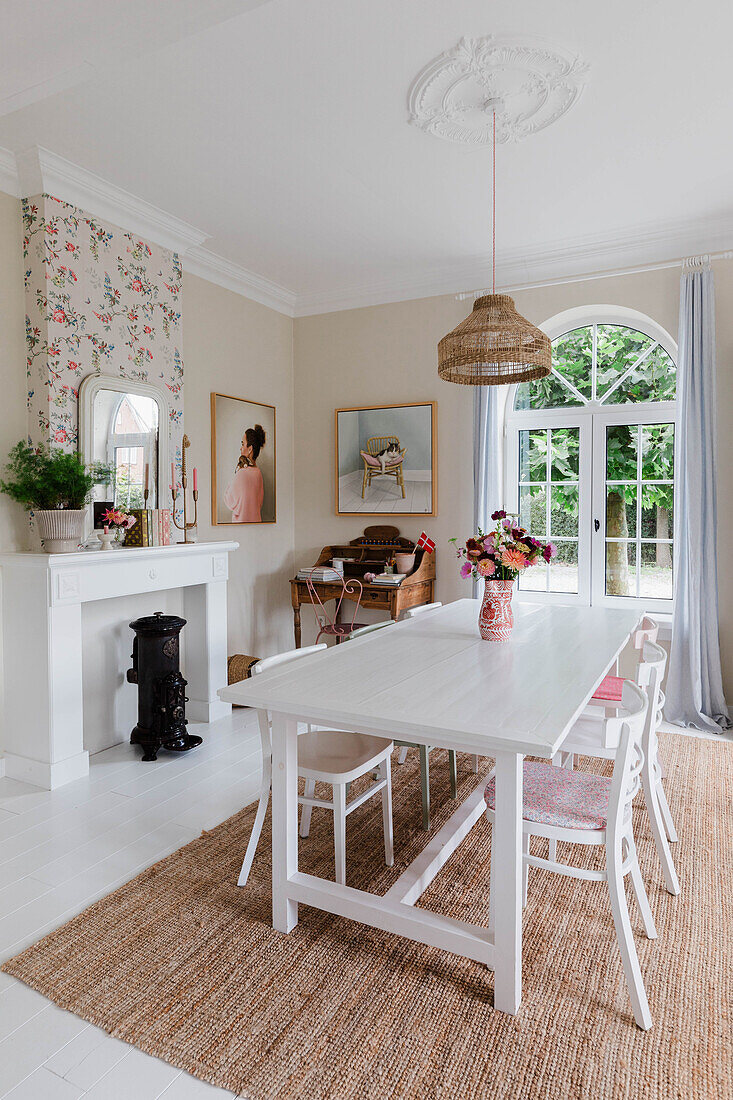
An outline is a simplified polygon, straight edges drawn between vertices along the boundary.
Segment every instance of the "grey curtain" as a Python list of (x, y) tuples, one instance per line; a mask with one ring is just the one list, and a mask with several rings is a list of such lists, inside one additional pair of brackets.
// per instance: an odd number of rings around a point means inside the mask
[[(474, 386), (474, 527), (485, 532), (492, 528), (491, 513), (502, 507), (503, 493), (503, 464), (502, 415), (504, 395), (499, 393), (499, 387), (489, 386)], [(474, 597), (480, 595), (478, 584), (474, 584)]]
[(677, 546), (675, 605), (672, 644), (667, 682), (665, 716), (671, 722), (717, 733), (731, 725), (723, 693), (719, 643), (717, 560), (715, 320), (714, 281), (710, 265), (686, 265), (681, 278), (678, 372), (678, 418), (676, 438), (677, 504), (675, 519)]

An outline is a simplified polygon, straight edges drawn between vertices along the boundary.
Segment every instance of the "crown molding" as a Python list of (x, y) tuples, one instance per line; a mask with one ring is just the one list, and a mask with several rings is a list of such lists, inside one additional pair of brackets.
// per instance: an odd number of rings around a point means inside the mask
[[(184, 270), (292, 318), (473, 291), (491, 284), (491, 264), (488, 256), (465, 263), (444, 266), (368, 283), (300, 295), (203, 247), (206, 234), (49, 151), (38, 148), (17, 156), (0, 147), (0, 191), (19, 197), (46, 191), (142, 237), (170, 248), (182, 255)], [(509, 292), (535, 287), (586, 280), (675, 266), (686, 256), (702, 253), (721, 253), (733, 248), (733, 214), (720, 217), (667, 223), (645, 228), (629, 227), (611, 236), (596, 235), (529, 250), (504, 251), (497, 256), (497, 285)]]
[[(497, 256), (497, 285), (504, 291), (515, 291), (548, 285), (579, 281), (671, 266), (693, 253), (725, 251), (733, 246), (733, 214), (714, 218), (662, 224), (645, 230), (634, 226), (610, 237), (592, 236), (577, 239), (570, 244), (559, 244), (525, 250), (507, 251)], [(415, 275), (312, 294), (299, 295), (296, 300), (295, 316), (299, 317), (438, 296), (458, 294), (491, 286), (492, 274), (490, 256), (466, 264), (445, 266)]]
[(183, 262), (184, 273), (192, 274), (207, 280), (288, 316), (294, 318), (297, 298), (295, 293), (203, 247), (194, 247), (186, 255)]
[(201, 244), (210, 236), (186, 222), (120, 188), (99, 176), (40, 146), (36, 146), (16, 155), (20, 192), (23, 197), (44, 193), (52, 195), (113, 224), (182, 255), (190, 248)]

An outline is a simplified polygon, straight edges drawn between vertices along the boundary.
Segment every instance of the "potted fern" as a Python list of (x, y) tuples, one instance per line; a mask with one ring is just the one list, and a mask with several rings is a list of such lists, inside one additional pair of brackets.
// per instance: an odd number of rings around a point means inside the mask
[(11, 450), (7, 462), (4, 479), (0, 479), (0, 490), (32, 512), (45, 550), (49, 553), (63, 553), (77, 550), (83, 536), (87, 502), (95, 483), (111, 481), (112, 472), (100, 464), (86, 465), (78, 454), (44, 448), (35, 448), (21, 440)]

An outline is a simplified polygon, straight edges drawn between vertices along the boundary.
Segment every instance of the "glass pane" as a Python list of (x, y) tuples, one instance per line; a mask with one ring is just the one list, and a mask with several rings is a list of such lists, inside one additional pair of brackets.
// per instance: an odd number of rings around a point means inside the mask
[(144, 485), (145, 456), (143, 447), (116, 447), (114, 452), (115, 476), (115, 507), (125, 510), (143, 507), (144, 503), (143, 493)]
[(541, 486), (534, 486), (530, 487), (520, 486), (520, 525), (526, 529), (530, 534), (539, 539), (544, 539), (546, 535), (546, 489)]
[(557, 592), (578, 593), (578, 544), (574, 542), (560, 542), (557, 547), (558, 551), (557, 556), (550, 564), (549, 568), (550, 582), (550, 591)]
[[(593, 329), (591, 325), (573, 330), (553, 341), (552, 354), (553, 368), (573, 385), (586, 400), (590, 400), (592, 396), (592, 339)], [(573, 398), (573, 403), (578, 404), (577, 399)]]
[(671, 544), (657, 543), (641, 543), (640, 589), (639, 595), (646, 598), (665, 599), (671, 600), (673, 596), (673, 548)]
[(519, 434), (519, 478), (520, 482), (535, 481), (545, 482), (547, 475), (546, 463), (547, 457), (547, 432), (544, 428), (536, 430), (522, 430)]
[(673, 539), (673, 485), (642, 485), (642, 496), (641, 537), (645, 539)]
[(547, 582), (547, 566), (544, 563), (530, 567), (520, 574), (519, 587), (525, 591), (545, 591)]
[(551, 490), (551, 506), (550, 523), (551, 537), (578, 537), (578, 521), (579, 491), (577, 485), (570, 485), (562, 486), (554, 485)]
[(605, 403), (609, 405), (628, 403), (675, 400), (676, 391), (676, 370), (674, 362), (661, 347), (656, 347), (643, 361), (606, 399)]
[(606, 537), (616, 539), (635, 538), (637, 533), (637, 486), (621, 485), (607, 485), (606, 492)]
[(583, 406), (583, 402), (554, 374), (532, 382), (521, 383), (517, 388), (515, 399), (515, 409), (519, 410), (528, 409), (542, 409)]
[(644, 425), (641, 429), (641, 448), (642, 452), (641, 471), (642, 480), (672, 480), (674, 476), (674, 423)]
[(652, 346), (654, 342), (651, 338), (636, 330), (617, 325), (597, 325), (597, 367), (596, 396), (600, 399), (614, 382), (637, 360), (642, 353)]
[(612, 596), (636, 596), (636, 578), (635, 574), (636, 556), (636, 545), (632, 543), (611, 542), (606, 543), (606, 594)]
[(614, 425), (607, 427), (606, 446), (606, 477), (608, 481), (637, 481), (637, 454), (639, 430), (638, 425)]
[(556, 428), (551, 431), (551, 460), (550, 477), (554, 481), (576, 480), (578, 476), (579, 464), (579, 450), (580, 428)]

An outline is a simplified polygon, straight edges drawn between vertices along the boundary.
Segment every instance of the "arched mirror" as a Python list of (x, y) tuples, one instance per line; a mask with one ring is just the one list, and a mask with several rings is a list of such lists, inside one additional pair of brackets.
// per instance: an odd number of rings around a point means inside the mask
[(102, 463), (114, 471), (112, 483), (95, 485), (93, 504), (111, 504), (124, 511), (143, 507), (154, 508), (169, 507), (170, 503), (165, 494), (165, 482), (160, 473), (168, 468), (168, 404), (164, 391), (153, 384), (97, 375), (85, 379), (80, 386), (80, 448), (86, 462)]

